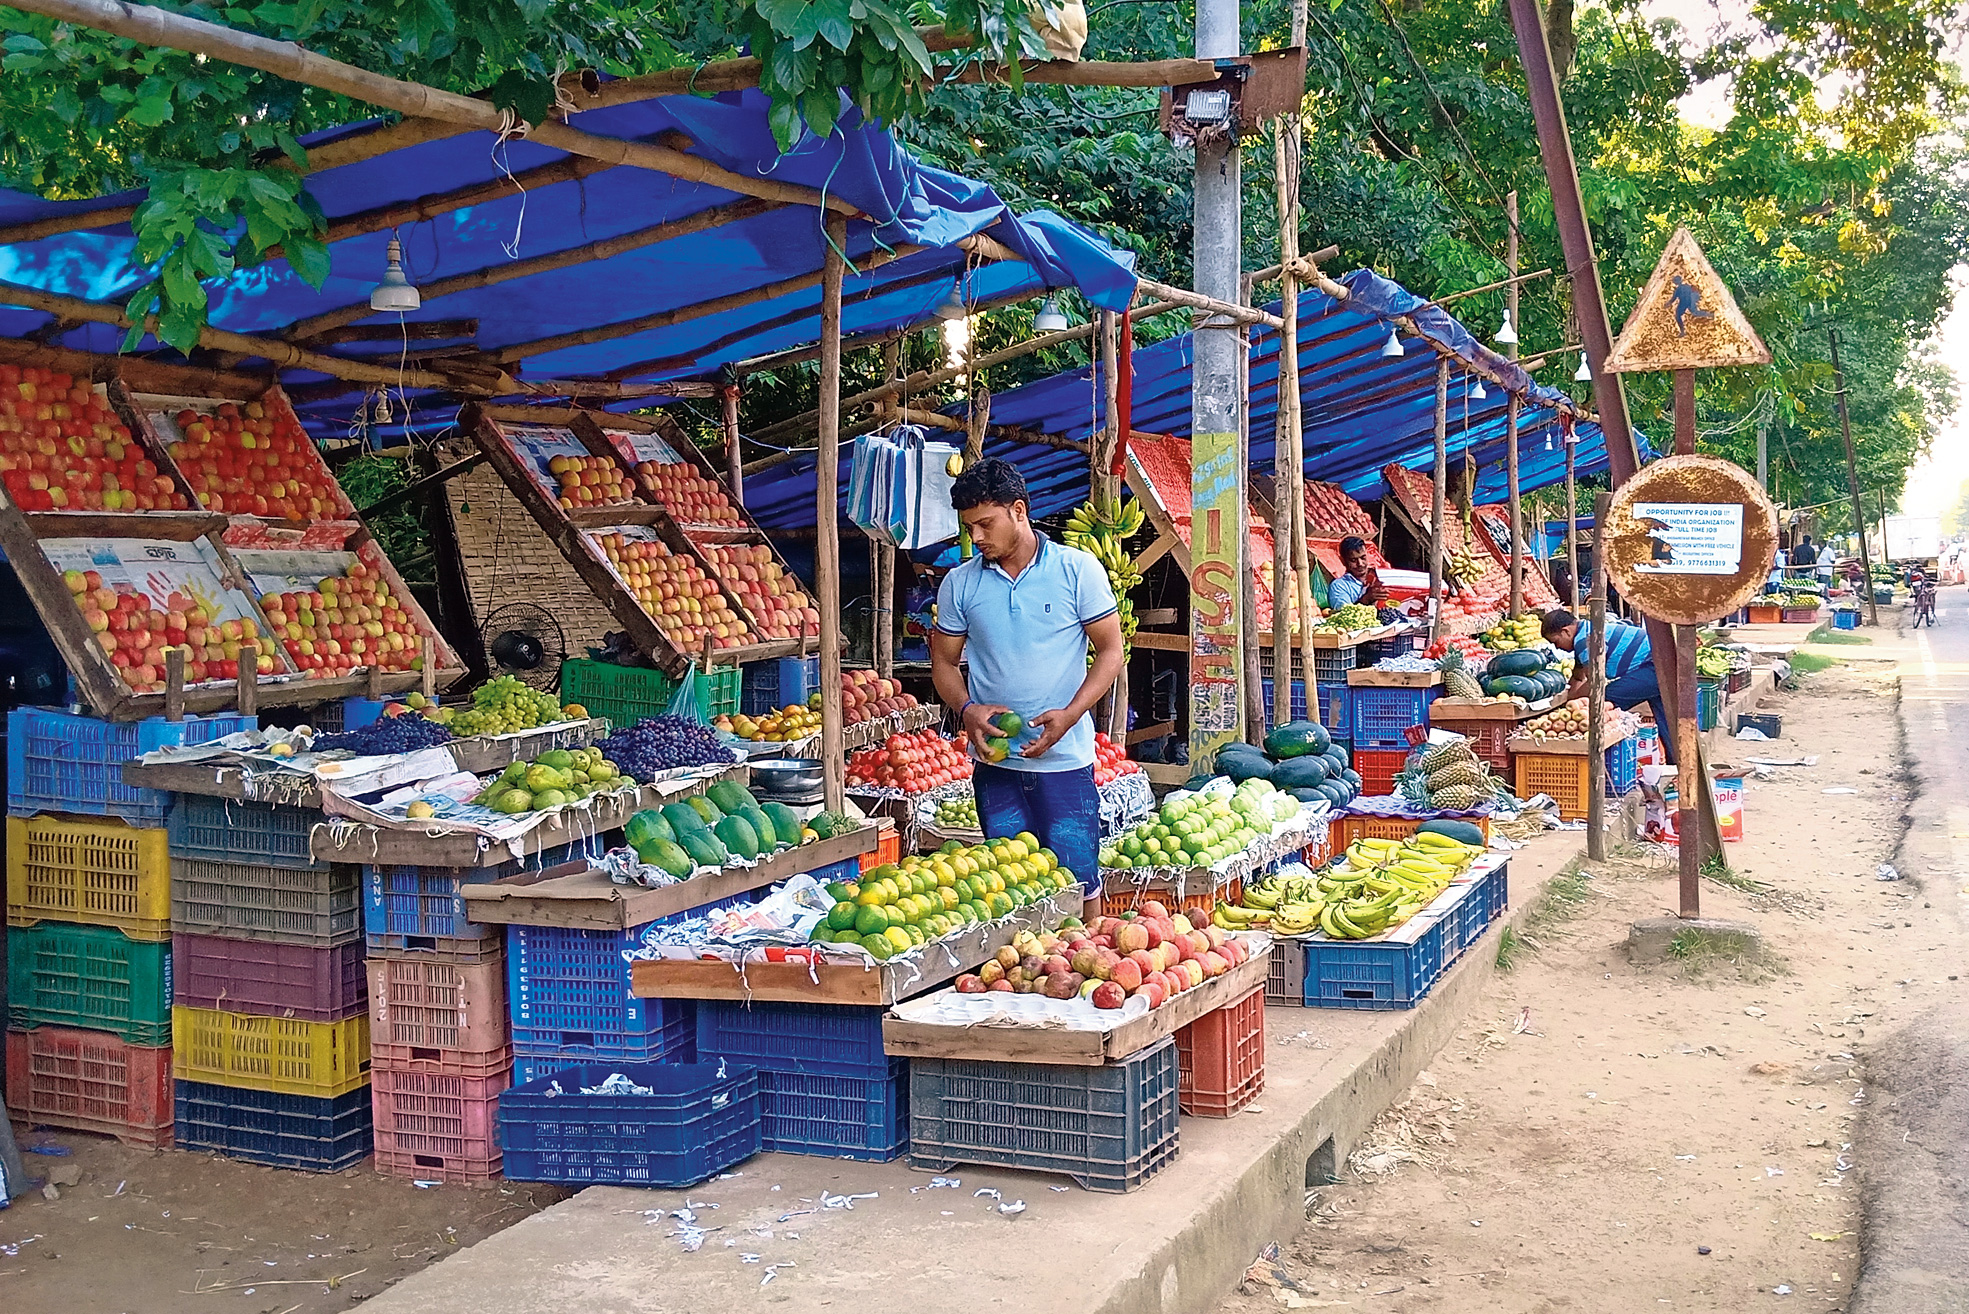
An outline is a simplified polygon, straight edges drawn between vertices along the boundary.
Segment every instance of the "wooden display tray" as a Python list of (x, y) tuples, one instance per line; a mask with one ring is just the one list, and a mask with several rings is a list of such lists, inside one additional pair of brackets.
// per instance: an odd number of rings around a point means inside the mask
[(1357, 668), (1348, 671), (1346, 683), (1350, 686), (1360, 687), (1409, 688), (1427, 688), (1440, 686), (1443, 682), (1442, 671), (1408, 671), (1378, 670), (1371, 668)]
[[(334, 825), (324, 823), (311, 828), (310, 855), (320, 861), (385, 865), (406, 865), (475, 868), (498, 865), (514, 856), (507, 843), (489, 841), (474, 833), (428, 833), (356, 823)], [(750, 774), (739, 764), (718, 776), (637, 788), (634, 794), (610, 796), (591, 809), (564, 809), (515, 840), (519, 852), (526, 857), (622, 827), (633, 813), (700, 794), (722, 778), (747, 783)]]
[(648, 960), (631, 963), (631, 995), (640, 998), (715, 999), (883, 1006), (926, 992), (983, 963), (1023, 931), (1049, 929), (1070, 916), (1079, 916), (1083, 900), (1077, 885), (995, 921), (964, 929), (935, 943), (949, 949), (945, 966), (925, 969), (923, 964), (891, 961), (868, 967), (846, 963), (754, 962), (739, 968), (730, 962), (714, 960)]
[(729, 867), (714, 875), (695, 877), (674, 886), (651, 889), (616, 884), (583, 860), (486, 883), (461, 885), (469, 920), (484, 923), (560, 926), (609, 931), (618, 931), (763, 887), (876, 850), (881, 828), (867, 825), (853, 832), (784, 850), (749, 868)]
[(1446, 697), (1439, 697), (1430, 704), (1429, 713), (1431, 721), (1439, 717), (1451, 720), (1500, 720), (1517, 721), (1527, 719), (1550, 709), (1553, 705), (1549, 699), (1538, 703), (1500, 702), (1488, 699), (1473, 699)]
[[(122, 780), (129, 785), (243, 801), (276, 802), (293, 806), (319, 808), (320, 798), (311, 778), (283, 772), (254, 773), (238, 766), (201, 762), (147, 764), (135, 760), (122, 764)], [(470, 737), (445, 745), (459, 769), (481, 775), (500, 770), (516, 761), (529, 760), (546, 751), (588, 746), (608, 734), (608, 723), (602, 717), (542, 727), (512, 737)]]
[[(1554, 739), (1538, 740), (1522, 737), (1513, 736), (1506, 739), (1506, 748), (1514, 754), (1573, 756), (1583, 757), (1588, 756), (1588, 741), (1584, 739)], [(1601, 747), (1603, 752), (1633, 737), (1625, 734), (1614, 738), (1603, 740)]]
[(1204, 1015), (1263, 986), (1268, 978), (1270, 943), (1250, 959), (1191, 991), (1184, 991), (1144, 1015), (1104, 1032), (1012, 1026), (956, 1026), (907, 1021), (890, 1015), (883, 1020), (884, 1049), (891, 1057), (959, 1059), (1097, 1066), (1122, 1059), (1192, 1023)]

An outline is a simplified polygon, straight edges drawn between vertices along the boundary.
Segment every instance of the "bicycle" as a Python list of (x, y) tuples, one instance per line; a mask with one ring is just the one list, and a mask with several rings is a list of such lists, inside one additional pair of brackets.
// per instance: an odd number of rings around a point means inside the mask
[(1910, 627), (1918, 627), (1925, 623), (1932, 629), (1936, 623), (1936, 593), (1935, 586), (1924, 578), (1915, 583), (1913, 593), (1913, 615)]

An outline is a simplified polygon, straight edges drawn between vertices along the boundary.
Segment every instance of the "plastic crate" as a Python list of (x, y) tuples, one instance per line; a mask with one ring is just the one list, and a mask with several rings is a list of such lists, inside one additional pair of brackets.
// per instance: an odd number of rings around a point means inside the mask
[(1438, 919), (1442, 926), (1442, 950), (1447, 966), (1478, 941), (1488, 929), (1489, 920), (1487, 887), (1488, 876), (1472, 885), (1463, 887), (1464, 891), (1456, 901), (1442, 912)]
[(1605, 751), (1605, 791), (1608, 797), (1619, 798), (1634, 789), (1638, 783), (1638, 758), (1639, 746), (1636, 739), (1630, 737), (1621, 741)]
[(699, 1062), (727, 1058), (765, 1070), (860, 1077), (880, 1077), (888, 1071), (889, 1061), (884, 1051), (882, 1033), (883, 1007), (869, 1006), (703, 1000), (697, 1005), (696, 1050)]
[(257, 728), (257, 717), (233, 715), (189, 716), (177, 723), (160, 718), (118, 723), (51, 709), (22, 707), (8, 713), (8, 804), (10, 815), (23, 817), (45, 812), (115, 816), (136, 825), (161, 826), (172, 808), (171, 792), (125, 785), (120, 772), (123, 763), (165, 746), (203, 744), (240, 730)]
[(172, 1049), (131, 1045), (106, 1032), (45, 1026), (31, 1031), (9, 1031), (6, 1036), (5, 1102), (10, 1116), (18, 1122), (107, 1134), (129, 1144), (158, 1148), (170, 1148), (173, 1136)]
[(497, 940), (501, 934), (500, 926), (470, 922), (462, 885), (491, 882), (527, 871), (544, 869), (585, 856), (599, 856), (605, 847), (598, 836), (542, 852), (526, 859), (511, 859), (492, 866), (476, 868), (398, 865), (362, 866), (363, 928), (373, 947), (383, 949), (468, 948), (459, 942)]
[(194, 794), (179, 794), (167, 820), (171, 857), (221, 862), (263, 864), (325, 872), (330, 864), (311, 858), (308, 832), (324, 818), (319, 810), (229, 800)]
[(1372, 748), (1408, 748), (1406, 732), (1410, 727), (1427, 724), (1429, 707), (1440, 692), (1437, 688), (1412, 688), (1361, 686), (1352, 688), (1352, 741), (1356, 751)]
[(499, 1095), (510, 1086), (510, 1072), (475, 1078), (433, 1073), (377, 1069), (372, 1075), (371, 1089), (377, 1168), (382, 1173), (457, 1182), (487, 1180), (501, 1172), (497, 1132)]
[(173, 934), (174, 1002), (192, 1007), (336, 1023), (365, 1010), (368, 997), (363, 943), (356, 941), (331, 948), (186, 934)]
[(1446, 966), (1442, 924), (1438, 921), (1420, 930), (1412, 943), (1306, 941), (1305, 1006), (1361, 1010), (1391, 1010), (1412, 1008), (1425, 997)]
[(368, 1018), (366, 1012), (336, 1023), (259, 1016), (179, 1005), (173, 1008), (174, 1071), (179, 1079), (330, 1099), (365, 1084), (370, 1064)]
[(1832, 616), (1834, 629), (1849, 631), (1859, 629), (1860, 617), (1859, 613), (1856, 609), (1846, 608), (1841, 608), (1833, 611)]
[(1582, 755), (1552, 754), (1520, 751), (1514, 754), (1514, 791), (1520, 799), (1529, 799), (1539, 793), (1546, 793), (1556, 802), (1561, 819), (1570, 821), (1586, 818), (1589, 793), (1588, 759)]
[(1430, 722), (1432, 728), (1462, 735), (1469, 741), (1472, 751), (1496, 773), (1504, 773), (1510, 769), (1511, 752), (1507, 741), (1518, 723), (1510, 720), (1463, 720), (1452, 717), (1439, 718), (1433, 715), (1433, 706)]
[(44, 918), (117, 928), (134, 939), (167, 941), (171, 930), (170, 871), (167, 834), (162, 828), (139, 829), (113, 819), (87, 820), (45, 815), (26, 819), (10, 817), (7, 823), (7, 917), (12, 926), (30, 925)]
[(1138, 1188), (1175, 1157), (1179, 1146), (1178, 1061), (1174, 1037), (1166, 1037), (1122, 1060), (1097, 1067), (949, 1059), (915, 1059), (910, 1062), (910, 1166), (940, 1172), (966, 1163), (1067, 1174), (1089, 1191), (1124, 1192)]
[[(618, 728), (666, 713), (677, 689), (677, 681), (658, 670), (615, 665), (586, 659), (573, 659), (562, 664), (560, 696), (564, 704), (580, 704), (593, 716), (605, 717)], [(716, 716), (740, 712), (743, 673), (737, 665), (697, 672), (694, 684), (694, 699), (699, 719), (708, 722)]]
[[(1290, 685), (1290, 719), (1307, 719), (1307, 711), (1305, 685), (1303, 681), (1295, 680)], [(1267, 724), (1275, 721), (1275, 685), (1273, 680), (1266, 678), (1261, 681), (1263, 703)]]
[(819, 689), (819, 658), (817, 654), (804, 658), (786, 658), (752, 663), (744, 667), (741, 709), (748, 715), (768, 714), (790, 705), (805, 705), (809, 696)]
[[(1817, 621), (1819, 610), (1816, 605), (1809, 607), (1782, 608), (1782, 622), (1787, 623), (1811, 624)], [(1891, 602), (1891, 597), (1887, 600)]]
[[(672, 1001), (682, 1005), (676, 1018), (666, 1024), (650, 1046), (652, 1053), (647, 1061), (671, 1064), (695, 1062), (695, 1036), (694, 1005), (689, 1001)], [(530, 1052), (515, 1046), (513, 1061), (513, 1084), (518, 1085), (589, 1063), (591, 1059), (576, 1055), (563, 1055), (557, 1052)]]
[(857, 1077), (758, 1069), (762, 1116), (761, 1145), (767, 1151), (878, 1162), (891, 1160), (908, 1148), (909, 1062), (899, 1059), (888, 1061), (880, 1077)]
[(1102, 916), (1120, 917), (1137, 910), (1150, 899), (1161, 902), (1170, 913), (1183, 913), (1193, 918), (1200, 913), (1206, 920), (1219, 902), (1236, 904), (1241, 901), (1243, 889), (1241, 878), (1213, 888), (1189, 889), (1179, 897), (1173, 888), (1135, 885), (1118, 872), (1105, 873), (1099, 911)]
[[(762, 1148), (759, 1078), (751, 1068), (718, 1064), (664, 1065), (629, 1064), (581, 1067), (504, 1092), (498, 1100), (498, 1136), (508, 1180), (682, 1188), (701, 1182), (757, 1153)], [(595, 1087), (617, 1073), (653, 1092), (646, 1096), (581, 1095), (581, 1087)], [(560, 1093), (549, 1089), (558, 1080)]]
[(1207, 1013), (1175, 1033), (1179, 1063), (1178, 1099), (1181, 1112), (1195, 1116), (1226, 1118), (1243, 1110), (1265, 1087), (1265, 987), (1255, 987), (1244, 996)]
[(1502, 917), (1509, 909), (1509, 864), (1507, 860), (1492, 870), (1485, 883), (1485, 888), (1488, 920), (1494, 921)]
[(1305, 969), (1306, 949), (1305, 942), (1297, 939), (1275, 937), (1272, 942), (1264, 1000), (1267, 1005), (1304, 1006)]
[[(1348, 672), (1362, 664), (1361, 647), (1354, 647), (1301, 649), (1294, 663), (1293, 671), (1295, 688), (1304, 678), (1309, 653), (1315, 683), (1344, 683)], [(1271, 641), (1271, 631), (1267, 628), (1261, 635), (1260, 658), (1260, 676), (1268, 682), (1276, 676), (1275, 650)]]
[(1774, 624), (1782, 621), (1782, 609), (1776, 605), (1752, 604), (1746, 608), (1750, 624)]
[(507, 963), (513, 1044), (529, 1054), (557, 1054), (590, 1061), (654, 1061), (663, 1047), (665, 1027), (685, 1015), (682, 1001), (632, 998), (628, 964), (622, 954), (639, 946), (647, 924), (616, 932), (513, 924), (509, 929)]
[(360, 869), (354, 864), (331, 864), (324, 870), (183, 858), (171, 860), (172, 929), (185, 933), (330, 948), (361, 939), (360, 904)]
[(510, 1049), (505, 963), (497, 956), (475, 963), (457, 963), (427, 957), (376, 956), (366, 963), (372, 1057), (426, 1058), (441, 1062), (449, 1056), (458, 1063)]
[(175, 1082), (176, 1148), (183, 1150), (204, 1150), (242, 1161), (305, 1171), (336, 1172), (356, 1166), (372, 1152), (372, 1116), (370, 1092), (360, 1088), (331, 1099), (300, 1096), (183, 1080)]
[(1698, 730), (1716, 729), (1720, 725), (1722, 697), (1721, 683), (1704, 681), (1697, 684), (1697, 708)]
[(159, 1046), (171, 1043), (172, 953), (171, 944), (131, 940), (115, 929), (51, 922), (7, 930), (7, 1022), (10, 1027), (25, 1029), (45, 1025), (80, 1027), (112, 1032), (132, 1045)]
[(1316, 691), (1319, 707), (1317, 720), (1326, 727), (1333, 736), (1354, 745), (1353, 730), (1353, 688), (1343, 682), (1329, 684), (1322, 682), (1317, 685)]
[[(878, 838), (877, 848), (872, 852), (861, 854), (856, 860), (856, 874), (890, 863), (899, 862), (901, 855), (901, 833), (898, 828), (890, 827), (882, 830)], [(817, 879), (826, 879), (815, 873)]]
[(1352, 754), (1353, 768), (1361, 777), (1360, 794), (1371, 797), (1389, 795), (1395, 793), (1395, 782), (1406, 762), (1410, 751), (1406, 747), (1398, 749), (1358, 749)]

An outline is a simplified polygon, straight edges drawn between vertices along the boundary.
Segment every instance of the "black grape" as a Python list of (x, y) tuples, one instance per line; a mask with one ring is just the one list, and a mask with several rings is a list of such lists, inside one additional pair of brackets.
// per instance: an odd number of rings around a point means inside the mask
[(443, 725), (419, 715), (401, 715), (394, 717), (381, 717), (370, 725), (351, 731), (316, 734), (311, 741), (311, 751), (347, 750), (360, 756), (401, 754), (450, 742), (454, 735)]
[(646, 782), (660, 771), (686, 766), (735, 762), (736, 756), (718, 741), (715, 732), (692, 719), (668, 714), (640, 721), (637, 725), (617, 730), (596, 746), (626, 774)]

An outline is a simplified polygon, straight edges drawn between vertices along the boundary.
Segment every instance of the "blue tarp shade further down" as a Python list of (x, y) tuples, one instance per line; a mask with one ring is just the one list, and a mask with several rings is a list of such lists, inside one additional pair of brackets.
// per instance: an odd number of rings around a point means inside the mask
[[(1134, 293), (1133, 257), (1050, 211), (1015, 217), (989, 186), (917, 163), (888, 133), (847, 113), (834, 137), (805, 139), (781, 157), (768, 130), (764, 95), (751, 90), (708, 98), (676, 96), (581, 113), (574, 121), (588, 132), (638, 141), (681, 132), (691, 152), (737, 173), (799, 185), (845, 199), (869, 217), (851, 222), (845, 251), (852, 260), (906, 243), (930, 248), (845, 280), (844, 333), (851, 336), (925, 323), (962, 278), (963, 296), (973, 302), (1073, 286), (1104, 309), (1125, 309)], [(817, 208), (788, 206), (595, 261), (426, 299), (409, 321), (479, 319), (476, 347), (486, 352), (713, 301), (821, 270), (825, 241)], [(744, 199), (726, 190), (622, 165), (401, 227), (407, 275), (419, 286), (609, 239)], [(738, 307), (587, 344), (527, 353), (506, 368), (523, 379), (611, 378), (635, 383), (710, 377), (720, 365), (816, 343), (821, 292), (815, 285)], [(312, 175), (308, 184), (331, 221), (481, 183), (566, 158), (566, 153), (522, 139), (498, 143), (493, 133), (472, 132)], [(331, 275), (317, 292), (280, 260), (208, 284), (215, 327), (271, 336), (300, 319), (365, 301), (384, 268), (388, 231), (334, 242)], [(131, 229), (119, 225), (0, 247), (0, 280), (94, 301), (121, 303), (151, 275), (134, 263)], [(140, 199), (136, 194), (59, 204), (0, 191), (0, 227)], [(340, 436), (364, 389), (352, 384), (343, 394), (314, 398), (298, 408), (316, 434)], [(121, 331), (89, 324), (53, 336), (57, 345), (104, 352), (116, 351)], [(981, 232), (1022, 255), (1025, 262), (976, 263), (952, 244)], [(0, 306), (0, 336), (19, 336), (50, 326), (46, 313)], [(400, 343), (373, 342), (336, 345), (335, 353), (396, 361)], [(289, 385), (322, 379), (306, 370), (284, 371)], [(418, 412), (419, 423), (439, 421), (450, 413), (435, 406)], [(312, 146), (362, 129), (360, 125), (309, 139)], [(395, 325), (395, 315), (371, 315), (361, 322)], [(412, 353), (448, 345), (420, 338)]]
[[(1391, 462), (1426, 471), (1432, 467), (1437, 353), (1431, 343), (1464, 363), (1481, 364), (1522, 391), (1519, 446), (1521, 488), (1536, 489), (1563, 480), (1565, 457), (1560, 409), (1573, 409), (1564, 394), (1534, 382), (1520, 367), (1489, 350), (1447, 312), (1368, 270), (1357, 271), (1340, 280), (1351, 294), (1343, 302), (1317, 290), (1300, 293), (1298, 329), (1306, 475), (1339, 484), (1359, 500), (1375, 500), (1387, 491), (1380, 471)], [(1085, 441), (1105, 423), (1103, 385), (1091, 365), (992, 396), (991, 423)], [(1139, 432), (1190, 435), (1193, 338), (1187, 333), (1133, 352), (1132, 427)], [(1448, 449), (1456, 466), (1469, 449), (1479, 464), (1478, 501), (1504, 500), (1507, 393), (1492, 383), (1482, 400), (1469, 396), (1477, 377), (1452, 363)], [(1016, 461), (1029, 482), (1036, 514), (1053, 514), (1085, 499), (1088, 458), (1076, 452), (994, 438), (987, 441), (987, 453)], [(1271, 470), (1277, 414), (1280, 335), (1272, 329), (1254, 328), (1250, 369), (1250, 458), (1255, 470)], [(768, 528), (810, 523), (814, 491), (811, 455), (747, 479), (747, 505)], [(1577, 424), (1576, 470), (1583, 476), (1606, 469), (1605, 442), (1597, 424)], [(1408, 316), (1425, 337), (1407, 337), (1402, 358), (1381, 356), (1395, 316)]]

